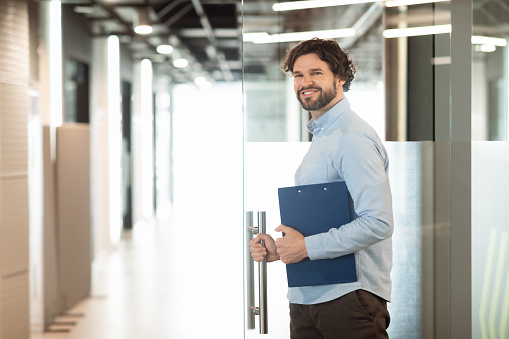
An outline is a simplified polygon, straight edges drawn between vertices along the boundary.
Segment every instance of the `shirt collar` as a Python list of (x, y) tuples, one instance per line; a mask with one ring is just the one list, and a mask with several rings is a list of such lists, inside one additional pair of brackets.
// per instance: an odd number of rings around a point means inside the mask
[(320, 132), (327, 130), (334, 121), (346, 110), (350, 107), (350, 105), (346, 97), (341, 100), (328, 111), (326, 112), (320, 117), (315, 121), (312, 118), (307, 124), (307, 130), (315, 136), (319, 136)]

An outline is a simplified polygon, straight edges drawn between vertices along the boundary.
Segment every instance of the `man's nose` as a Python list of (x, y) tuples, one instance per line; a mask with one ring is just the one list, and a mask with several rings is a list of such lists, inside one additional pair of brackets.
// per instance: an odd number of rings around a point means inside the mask
[(311, 76), (307, 75), (303, 75), (301, 85), (301, 87), (306, 87), (312, 84), (313, 84), (313, 80), (312, 80)]

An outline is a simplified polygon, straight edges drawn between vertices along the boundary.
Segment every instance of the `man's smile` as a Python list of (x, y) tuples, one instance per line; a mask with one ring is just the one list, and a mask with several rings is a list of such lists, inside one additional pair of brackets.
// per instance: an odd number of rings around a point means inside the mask
[(307, 88), (309, 89), (304, 89), (300, 90), (300, 95), (303, 96), (307, 96), (311, 95), (320, 91), (320, 89), (316, 89), (316, 88), (311, 89)]

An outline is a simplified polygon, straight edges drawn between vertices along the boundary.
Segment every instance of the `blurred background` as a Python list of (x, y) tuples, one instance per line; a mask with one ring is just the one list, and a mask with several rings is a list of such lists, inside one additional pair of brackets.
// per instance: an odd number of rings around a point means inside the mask
[[(266, 211), (268, 233), (280, 224), (276, 188), (293, 185), (293, 173), (309, 147), (310, 137), (305, 126), (311, 116), (299, 106), (293, 91), (293, 79), (278, 70), (282, 54), (301, 40), (317, 37), (336, 39), (350, 54), (359, 71), (347, 96), (355, 112), (372, 125), (386, 145), (391, 161), (390, 172), (395, 214), (393, 285), (390, 338), (509, 338), (509, 215), (505, 206), (509, 198), (509, 100), (509, 4), (503, 0), (334, 0), (314, 0), (282, 2), (263, 0), (0, 0), (0, 339), (29, 338), (197, 338), (217, 336), (224, 338), (289, 338), (285, 269), (280, 262), (268, 266), (269, 334), (259, 334), (258, 316), (253, 326), (245, 239), (250, 237), (244, 212)], [(258, 269), (254, 267), (254, 300), (258, 303)]]

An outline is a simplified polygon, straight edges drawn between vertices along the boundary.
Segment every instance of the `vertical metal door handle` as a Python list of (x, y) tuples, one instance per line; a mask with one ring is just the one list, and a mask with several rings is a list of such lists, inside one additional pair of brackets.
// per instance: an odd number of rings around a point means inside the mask
[[(267, 300), (267, 261), (265, 257), (264, 260), (259, 263), (259, 315), (260, 317), (259, 322), (260, 334), (268, 334), (268, 323)], [(266, 212), (258, 212), (258, 229), (260, 233), (266, 233)], [(262, 240), (262, 245), (266, 246), (265, 245)]]
[[(258, 225), (256, 228), (253, 224), (253, 212), (250, 211), (246, 213), (245, 251), (245, 261), (247, 286), (246, 306), (247, 304), (247, 329), (255, 329), (255, 316), (259, 314), (259, 328), (260, 334), (268, 334), (268, 328), (267, 295), (267, 263), (266, 258), (258, 264), (259, 272), (259, 307), (255, 307), (254, 302), (254, 263), (249, 248), (249, 244), (253, 234), (266, 233), (266, 212), (258, 212)], [(261, 245), (264, 245), (263, 240)]]
[(247, 329), (255, 329), (255, 315), (253, 307), (254, 307), (254, 262), (251, 256), (250, 250), (249, 243), (252, 238), (254, 228), (253, 227), (253, 212), (249, 210), (246, 214), (246, 219), (245, 240), (245, 253), (244, 257), (246, 270), (246, 290), (247, 322)]

